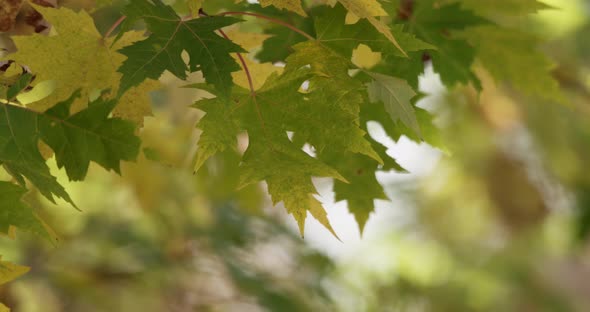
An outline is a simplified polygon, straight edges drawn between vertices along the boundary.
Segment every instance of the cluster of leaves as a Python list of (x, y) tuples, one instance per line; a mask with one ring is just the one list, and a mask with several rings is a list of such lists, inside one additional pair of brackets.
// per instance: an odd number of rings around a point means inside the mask
[[(7, 233), (12, 226), (50, 237), (46, 227), (21, 200), (29, 182), (51, 201), (58, 197), (74, 204), (65, 190), (50, 172), (45, 160), (53, 154), (59, 168), (64, 168), (70, 180), (84, 180), (91, 161), (119, 173), (120, 162), (135, 160), (142, 145), (136, 133), (150, 112), (148, 92), (160, 87), (157, 81), (166, 70), (180, 79), (186, 79), (190, 73), (201, 72), (205, 82), (190, 86), (207, 91), (214, 96), (197, 102), (194, 107), (206, 113), (197, 126), (202, 131), (195, 159), (195, 171), (199, 170), (209, 158), (224, 150), (238, 150), (238, 136), (247, 132), (248, 146), (239, 161), (240, 187), (265, 181), (273, 203), (283, 202), (286, 209), (297, 220), (302, 236), (308, 212), (335, 235), (324, 209), (316, 197), (312, 177), (333, 177), (336, 200), (345, 200), (362, 230), (373, 208), (375, 199), (388, 199), (375, 176), (378, 171), (403, 170), (380, 143), (367, 134), (367, 122), (379, 122), (391, 138), (397, 140), (403, 135), (413, 140), (441, 147), (430, 113), (414, 105), (419, 97), (418, 78), (429, 61), (447, 88), (462, 84), (481, 89), (481, 84), (474, 69), (476, 62), (499, 82), (505, 82), (526, 94), (554, 101), (563, 101), (558, 85), (549, 74), (552, 64), (537, 48), (539, 39), (508, 27), (513, 20), (547, 7), (536, 0), (506, 0), (490, 2), (475, 0), (407, 0), (391, 1), (369, 0), (262, 0), (257, 4), (235, 1), (207, 1), (189, 0), (186, 4), (187, 17), (181, 17), (176, 9), (157, 0), (132, 0), (123, 8), (118, 36), (100, 35), (89, 13), (32, 5), (52, 26), (47, 33), (12, 37), (17, 51), (3, 57), (9, 66), (3, 70), (0, 93), (0, 162), (14, 181), (0, 183), (0, 230)], [(245, 21), (235, 16), (253, 17), (264, 34), (235, 31), (229, 37), (222, 29)], [(371, 67), (352, 61), (361, 48), (381, 55)], [(31, 99), (27, 95), (35, 90), (40, 93), (49, 88), (44, 97)], [(251, 43), (255, 36), (262, 37), (258, 45)], [(21, 67), (26, 69), (24, 74), (14, 72)]]

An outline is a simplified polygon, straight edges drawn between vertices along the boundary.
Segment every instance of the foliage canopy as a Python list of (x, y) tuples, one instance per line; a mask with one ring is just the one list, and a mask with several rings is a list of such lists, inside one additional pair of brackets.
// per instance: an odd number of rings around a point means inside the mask
[[(51, 201), (58, 197), (76, 205), (45, 163), (53, 156), (72, 182), (84, 180), (91, 162), (119, 173), (121, 161), (133, 161), (139, 156), (157, 159), (139, 140), (145, 116), (151, 115), (149, 92), (161, 88), (159, 80), (166, 71), (184, 82), (184, 87), (202, 90), (208, 94), (191, 106), (205, 113), (196, 126), (202, 131), (194, 157), (194, 171), (198, 172), (218, 153), (231, 150), (241, 155), (235, 160), (239, 175), (238, 189), (264, 181), (274, 204), (281, 202), (298, 223), (302, 237), (308, 212), (336, 236), (312, 182), (313, 177), (333, 178), (336, 201), (346, 201), (362, 232), (376, 201), (388, 199), (376, 176), (379, 171), (405, 171), (386, 151), (385, 147), (367, 134), (367, 122), (378, 122), (394, 141), (403, 135), (417, 142), (423, 141), (445, 150), (429, 112), (415, 105), (420, 96), (417, 80), (429, 63), (449, 90), (463, 84), (481, 92), (480, 72), (486, 71), (499, 83), (504, 83), (530, 97), (557, 102), (565, 102), (556, 80), (549, 74), (553, 64), (538, 48), (540, 39), (512, 27), (520, 17), (548, 7), (537, 0), (480, 1), (476, 0), (313, 0), (259, 0), (260, 4), (243, 1), (189, 0), (170, 6), (159, 0), (130, 0), (108, 30), (98, 31), (92, 16), (84, 10), (31, 5), (52, 26), (44, 31), (10, 35), (15, 47), (4, 55), (0, 88), (0, 163), (13, 180), (0, 182), (0, 230), (9, 234), (11, 226), (52, 239), (51, 230), (20, 197), (33, 187)], [(13, 14), (0, 11), (3, 21)], [(203, 80), (195, 79), (194, 73), (202, 74)], [(242, 147), (247, 134), (247, 149)]]

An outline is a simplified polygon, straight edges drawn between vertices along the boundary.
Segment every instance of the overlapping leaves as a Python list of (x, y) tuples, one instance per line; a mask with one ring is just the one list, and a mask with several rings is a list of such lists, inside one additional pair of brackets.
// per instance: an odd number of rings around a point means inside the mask
[[(240, 70), (235, 53), (247, 52), (238, 45), (220, 35), (220, 30), (241, 20), (231, 17), (198, 15), (200, 5), (207, 6), (207, 1), (190, 2), (191, 16), (183, 18), (160, 0), (131, 0), (123, 11), (125, 18), (116, 40), (101, 37), (87, 13), (61, 9), (37, 8), (54, 27), (52, 34), (14, 37), (18, 51), (10, 56), (17, 63), (28, 66), (36, 77), (35, 82), (54, 80), (57, 86), (55, 92), (41, 102), (25, 107), (8, 102), (31, 83), (32, 75), (24, 76), (2, 92), (6, 100), (0, 113), (0, 162), (21, 186), (1, 185), (10, 195), (2, 206), (19, 207), (21, 215), (10, 215), (14, 222), (2, 221), (2, 226), (14, 225), (36, 232), (41, 231), (32, 212), (17, 205), (27, 180), (49, 199), (59, 197), (72, 202), (66, 192), (51, 174), (39, 149), (40, 140), (52, 149), (59, 167), (64, 167), (71, 180), (84, 179), (91, 161), (118, 172), (120, 160), (133, 160), (141, 144), (134, 134), (134, 125), (113, 116), (123, 116), (141, 126), (143, 116), (149, 114), (146, 92), (157, 87), (157, 80), (166, 70), (183, 80), (192, 72), (201, 71), (206, 83), (199, 86), (216, 97), (197, 102), (195, 106), (206, 113), (197, 126), (202, 130), (195, 159), (197, 170), (215, 153), (236, 148), (238, 135), (244, 132), (248, 134), (248, 146), (240, 162), (241, 186), (265, 181), (274, 204), (281, 202), (298, 223), (302, 234), (308, 212), (334, 233), (312, 182), (312, 177), (334, 177), (335, 200), (346, 200), (361, 229), (374, 209), (374, 200), (388, 198), (375, 176), (377, 171), (403, 170), (387, 153), (386, 148), (367, 135), (367, 122), (376, 120), (395, 141), (402, 135), (441, 147), (429, 113), (416, 106), (418, 77), (423, 72), (425, 60), (429, 60), (445, 85), (450, 88), (460, 84), (470, 84), (479, 90), (482, 86), (472, 67), (477, 58), (496, 80), (509, 82), (521, 91), (560, 101), (558, 84), (547, 74), (552, 64), (536, 50), (537, 39), (494, 24), (498, 16), (530, 13), (547, 7), (536, 1), (503, 0), (493, 5), (472, 0), (416, 1), (409, 12), (400, 12), (399, 1), (356, 0), (314, 1), (328, 5), (307, 6), (299, 0), (260, 0), (257, 11), (273, 5), (299, 29), (299, 34), (283, 25), (261, 26), (271, 37), (266, 40), (257, 54), (259, 61), (285, 62), (282, 74), (274, 73), (250, 90), (235, 86), (231, 75)], [(359, 44), (380, 56), (373, 68), (357, 68), (350, 60)], [(99, 97), (88, 104), (88, 99), (109, 88), (116, 98)], [(130, 31), (140, 20), (145, 24), (147, 37), (140, 32)], [(257, 76), (256, 68), (274, 69), (272, 64), (251, 67), (250, 76)], [(54, 55), (38, 54), (44, 49), (53, 49)], [(253, 7), (242, 1), (230, 1), (246, 8)], [(256, 60), (246, 59), (243, 64), (255, 64)]]

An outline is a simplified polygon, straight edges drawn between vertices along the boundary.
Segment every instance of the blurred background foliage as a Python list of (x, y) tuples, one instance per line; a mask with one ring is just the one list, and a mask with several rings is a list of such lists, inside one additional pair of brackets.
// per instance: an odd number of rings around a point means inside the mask
[[(20, 312), (97, 311), (588, 311), (590, 307), (590, 175), (585, 162), (590, 158), (590, 3), (583, 0), (545, 1), (561, 9), (509, 22), (549, 40), (544, 48), (558, 65), (553, 72), (566, 92), (570, 105), (533, 101), (494, 81), (482, 69), (478, 72), (485, 86), (481, 95), (469, 88), (425, 90), (428, 109), (434, 112), (448, 152), (440, 155), (435, 167), (426, 174), (403, 179), (389, 185), (389, 191), (406, 204), (384, 204), (373, 218), (383, 218), (358, 245), (348, 246), (335, 240), (309, 245), (313, 238), (300, 239), (280, 208), (272, 208), (261, 186), (253, 186), (237, 191), (236, 153), (228, 151), (208, 163), (206, 169), (193, 176), (190, 167), (198, 134), (194, 127), (200, 112), (186, 107), (203, 94), (178, 87), (184, 84), (163, 76), (165, 88), (152, 94), (154, 116), (147, 118), (141, 134), (146, 157), (124, 165), (122, 177), (93, 166), (85, 183), (68, 183), (63, 173), (62, 181), (82, 211), (76, 211), (65, 204), (56, 207), (32, 192), (26, 198), (51, 225), (60, 241), (56, 246), (19, 232), (16, 240), (0, 239), (0, 252), (4, 259), (32, 267), (30, 273), (0, 288), (0, 300)], [(99, 29), (103, 31), (118, 17), (118, 2), (113, 6), (92, 11)], [(63, 5), (78, 8), (95, 8), (95, 1), (67, 0)], [(233, 1), (207, 1), (210, 12)], [(342, 228), (336, 220), (332, 221), (337, 232), (355, 232), (357, 228)], [(328, 254), (326, 250), (354, 249), (343, 255)], [(380, 210), (397, 210), (396, 219)], [(430, 73), (421, 81), (436, 81), (437, 77)], [(177, 10), (186, 10), (182, 1), (177, 2)], [(391, 150), (402, 148), (397, 144), (391, 144)]]

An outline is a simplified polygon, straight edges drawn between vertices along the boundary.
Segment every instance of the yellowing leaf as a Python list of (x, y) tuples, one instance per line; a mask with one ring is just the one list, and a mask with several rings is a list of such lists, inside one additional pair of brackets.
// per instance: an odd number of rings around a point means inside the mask
[[(91, 17), (83, 10), (77, 13), (67, 8), (56, 9), (35, 6), (53, 26), (57, 34), (50, 36), (36, 34), (29, 36), (13, 36), (18, 52), (7, 56), (20, 64), (28, 66), (35, 75), (37, 83), (32, 91), (18, 95), (18, 99), (27, 103), (32, 109), (43, 111), (60, 101), (67, 99), (75, 91), (81, 88), (81, 98), (74, 103), (72, 109), (75, 112), (84, 108), (91, 94), (99, 90), (110, 89), (114, 94), (118, 90), (121, 74), (117, 72), (117, 68), (124, 62), (125, 56), (115, 51), (144, 38), (142, 32), (137, 31), (127, 32), (111, 47), (112, 39), (103, 39), (96, 29)], [(150, 103), (148, 92), (160, 87), (155, 81), (146, 81), (122, 96), (113, 114), (127, 118), (142, 126), (143, 117), (151, 114)]]
[(148, 79), (146, 80), (138, 86), (130, 89), (121, 97), (117, 105), (113, 111), (113, 116), (129, 120), (142, 127), (144, 123), (144, 117), (151, 116), (152, 114), (150, 92), (162, 88), (160, 81)]
[(82, 98), (87, 99), (90, 92), (95, 89), (105, 89), (111, 87), (113, 71), (105, 70), (111, 63), (112, 59), (109, 49), (96, 29), (91, 17), (83, 10), (77, 13), (67, 8), (54, 9), (33, 5), (53, 27), (57, 34), (52, 36), (37, 34), (26, 36), (16, 36), (12, 37), (18, 50), (7, 57), (22, 65), (27, 65), (36, 76), (36, 81), (54, 80), (56, 84), (56, 89), (52, 94), (31, 106), (37, 110), (45, 110), (57, 102), (67, 99), (75, 90), (82, 88)]

